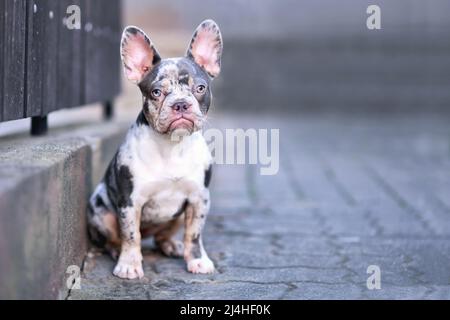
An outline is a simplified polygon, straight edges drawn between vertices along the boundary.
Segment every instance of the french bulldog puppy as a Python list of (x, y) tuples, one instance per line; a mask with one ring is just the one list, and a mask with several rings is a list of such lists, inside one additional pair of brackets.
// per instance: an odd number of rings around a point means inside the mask
[[(156, 244), (166, 256), (183, 256), (187, 264), (187, 270), (193, 273), (210, 273), (214, 271), (214, 266), (204, 249), (201, 236), (210, 205), (210, 197), (208, 187), (210, 182), (212, 157), (200, 130), (205, 122), (211, 102), (211, 81), (219, 75), (221, 67), (222, 39), (219, 28), (213, 20), (206, 20), (200, 24), (194, 33), (185, 57), (162, 59), (151, 41), (143, 31), (133, 25), (125, 28), (121, 42), (121, 56), (126, 77), (138, 86), (142, 94), (143, 103), (142, 110), (110, 164), (103, 179), (96, 188), (89, 201), (88, 220), (90, 238), (94, 243), (112, 251), (120, 252), (113, 274), (120, 278), (133, 279), (143, 277), (141, 239), (153, 236)], [(177, 242), (172, 237), (183, 223), (185, 228), (183, 243)]]

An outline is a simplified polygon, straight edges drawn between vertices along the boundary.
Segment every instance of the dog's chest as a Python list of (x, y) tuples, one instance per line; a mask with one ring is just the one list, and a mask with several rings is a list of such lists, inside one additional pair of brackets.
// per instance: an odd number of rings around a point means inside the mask
[(160, 223), (169, 221), (181, 214), (184, 203), (191, 198), (195, 198), (198, 193), (203, 189), (202, 184), (204, 173), (201, 167), (189, 166), (185, 164), (178, 164), (178, 166), (173, 166), (173, 164), (168, 163), (160, 167), (161, 171), (158, 172), (154, 171), (146, 170), (149, 174), (139, 174), (136, 178), (136, 188), (134, 194), (136, 201), (142, 205), (142, 213), (141, 218), (143, 222)]
[(130, 142), (127, 148), (129, 164), (133, 179), (133, 191), (131, 195), (133, 203), (142, 208), (141, 220), (145, 223), (162, 223), (172, 220), (181, 214), (186, 201), (195, 201), (205, 188), (204, 183), (205, 171), (211, 161), (211, 156), (202, 135), (190, 137), (185, 141), (175, 145), (171, 144), (166, 145), (160, 141), (155, 141), (146, 137)]

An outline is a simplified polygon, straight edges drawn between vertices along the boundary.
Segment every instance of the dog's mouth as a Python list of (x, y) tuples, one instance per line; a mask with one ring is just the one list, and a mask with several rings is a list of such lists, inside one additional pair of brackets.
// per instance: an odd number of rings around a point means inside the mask
[(194, 120), (192, 119), (188, 116), (183, 115), (183, 116), (177, 118), (171, 121), (168, 128), (168, 131), (172, 131), (178, 129), (186, 129), (191, 131), (193, 129), (194, 125)]

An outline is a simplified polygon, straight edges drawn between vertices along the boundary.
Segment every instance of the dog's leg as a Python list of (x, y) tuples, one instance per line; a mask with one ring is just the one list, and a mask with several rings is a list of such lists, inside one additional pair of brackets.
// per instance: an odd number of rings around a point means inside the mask
[(105, 250), (115, 259), (117, 259), (121, 241), (119, 231), (119, 227), (116, 214), (108, 209), (105, 203), (106, 195), (104, 185), (102, 182), (96, 189), (90, 200), (87, 212), (88, 232), (91, 242), (97, 247)]
[(113, 274), (121, 278), (133, 279), (138, 278), (142, 278), (144, 274), (142, 266), (141, 240), (140, 227), (140, 210), (136, 210), (136, 208), (130, 207), (125, 208), (120, 208), (119, 221), (121, 236), (121, 252), (117, 264), (114, 269)]
[(209, 191), (206, 189), (202, 197), (195, 201), (190, 201), (186, 208), (185, 214), (184, 258), (187, 263), (187, 268), (189, 272), (196, 273), (210, 273), (214, 272), (214, 264), (209, 258), (203, 246), (201, 234), (209, 208)]
[(173, 257), (183, 257), (183, 242), (179, 241), (172, 238), (174, 234), (178, 231), (183, 221), (182, 221), (181, 217), (170, 222), (156, 233), (155, 234), (155, 243), (166, 256)]
[(115, 260), (117, 259), (121, 241), (120, 239), (118, 223), (116, 214), (112, 212), (106, 211), (98, 213), (97, 211), (88, 221), (88, 231), (89, 237), (94, 246), (102, 249), (109, 253), (111, 257)]

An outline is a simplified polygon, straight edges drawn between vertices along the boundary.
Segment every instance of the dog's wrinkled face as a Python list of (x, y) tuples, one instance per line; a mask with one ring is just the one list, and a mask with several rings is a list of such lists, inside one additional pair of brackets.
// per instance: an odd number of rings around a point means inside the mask
[(206, 20), (199, 25), (194, 34), (185, 57), (160, 60), (160, 56), (149, 39), (142, 30), (132, 26), (125, 29), (122, 37), (121, 52), (124, 69), (127, 78), (138, 85), (143, 95), (143, 112), (147, 120), (155, 130), (163, 134), (172, 134), (176, 132), (183, 134), (189, 134), (201, 129), (206, 119), (206, 115), (211, 102), (211, 92), (210, 88), (211, 80), (220, 73), (220, 61), (222, 50), (222, 40), (219, 28), (213, 20)]
[(151, 71), (139, 85), (144, 97), (144, 111), (148, 120), (152, 122), (155, 129), (162, 133), (168, 133), (172, 132), (176, 129), (184, 129), (190, 132), (198, 130), (202, 127), (204, 121), (211, 101), (210, 80), (205, 71), (188, 58), (163, 60)]

